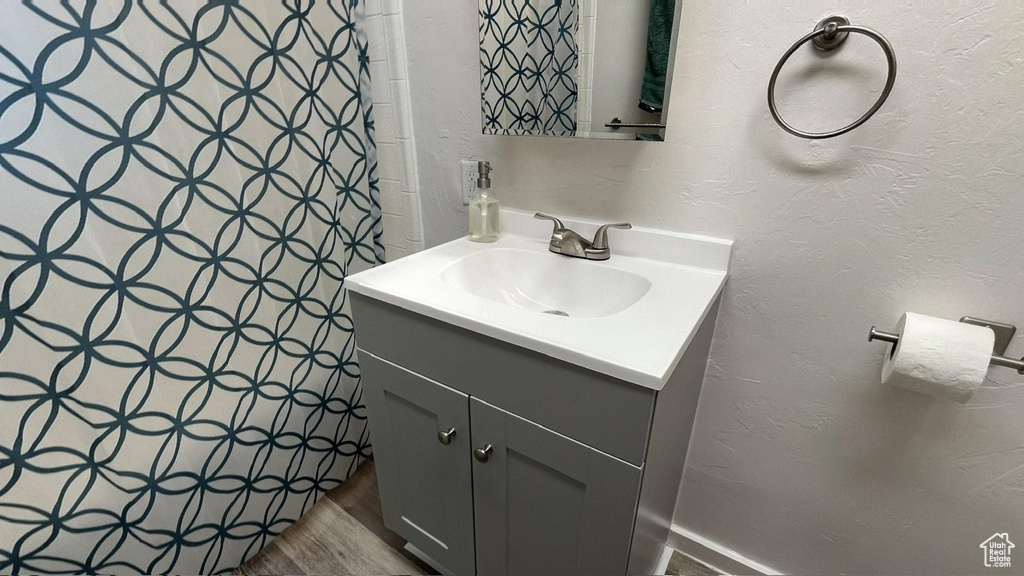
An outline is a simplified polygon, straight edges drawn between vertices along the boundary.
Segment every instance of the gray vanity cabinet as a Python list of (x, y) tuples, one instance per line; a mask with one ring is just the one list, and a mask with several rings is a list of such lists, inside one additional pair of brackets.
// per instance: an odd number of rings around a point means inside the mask
[[(470, 451), (469, 398), (464, 394), (424, 378), (364, 352), (359, 358), (363, 378), (365, 399), (372, 425), (372, 439), (385, 524), (427, 555), (457, 574), (473, 574), (475, 570), (473, 520), (473, 493)], [(439, 432), (446, 432), (449, 444), (441, 444)]]
[(385, 524), (439, 564), (456, 574), (624, 574), (641, 477), (641, 469), (467, 395), (425, 378), (363, 351), (359, 356), (373, 437)]
[(470, 400), (474, 447), (492, 447), (488, 454), (475, 453), (473, 476), (475, 500), (477, 562), (477, 574), (623, 574), (626, 570), (632, 526), (641, 479), (641, 469), (598, 451), (474, 398)]
[(658, 569), (671, 528), (673, 512), (712, 337), (717, 305), (711, 308), (663, 390), (655, 391), (491, 338), (355, 293), (352, 298), (353, 314), (358, 324), (358, 355), (386, 525), (426, 555), (438, 569), (460, 575), (549, 574), (652, 574)]

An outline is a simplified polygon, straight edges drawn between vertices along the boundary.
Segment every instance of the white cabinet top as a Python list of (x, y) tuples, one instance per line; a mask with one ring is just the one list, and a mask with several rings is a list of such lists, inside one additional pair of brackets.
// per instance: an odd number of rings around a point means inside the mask
[[(348, 277), (344, 283), (349, 290), (417, 313), (651, 389), (661, 390), (725, 283), (732, 245), (728, 240), (642, 228), (609, 231), (612, 258), (599, 263), (548, 252), (552, 223), (533, 219), (532, 213), (501, 209), (502, 238), (493, 244), (478, 244), (463, 238)], [(597, 230), (598, 222), (562, 217), (566, 226), (589, 238)]]

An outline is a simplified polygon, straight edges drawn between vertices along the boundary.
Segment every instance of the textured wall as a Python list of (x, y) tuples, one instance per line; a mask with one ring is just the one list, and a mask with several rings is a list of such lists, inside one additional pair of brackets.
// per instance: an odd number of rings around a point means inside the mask
[[(475, 6), (444, 10), (422, 2), (405, 2), (427, 241), (432, 246), (463, 234), (466, 226), (458, 190), (459, 158), (492, 159), (496, 192), (506, 205), (736, 238), (734, 273), (727, 288), (677, 513), (677, 523), (778, 569), (790, 572), (979, 573), (982, 569), (980, 543), (998, 530), (1024, 540), (1024, 376), (993, 368), (990, 385), (965, 407), (878, 385), (883, 346), (865, 341), (870, 325), (893, 326), (905, 309), (952, 318), (970, 314), (1024, 324), (1024, 227), (1022, 139), (1024, 132), (1024, 4), (963, 2), (917, 6), (874, 0), (854, 3), (686, 2), (667, 144), (484, 137), (479, 135)], [(764, 89), (778, 56), (833, 10), (885, 33), (899, 52), (901, 72), (891, 99), (872, 122), (845, 137), (825, 142), (799, 141), (777, 129), (766, 109)], [(856, 37), (830, 59), (801, 52), (779, 87), (784, 112), (803, 127), (820, 128), (850, 120), (869, 105), (884, 79), (884, 62), (878, 48)], [(1010, 352), (1024, 354), (1020, 338)]]
[(230, 571), (347, 477), (369, 450), (352, 326), (343, 289), (345, 275), (377, 264), (382, 253), (364, 38), (357, 32), (358, 2), (123, 2), (7, 3), (0, 19), (0, 573), (208, 573)]

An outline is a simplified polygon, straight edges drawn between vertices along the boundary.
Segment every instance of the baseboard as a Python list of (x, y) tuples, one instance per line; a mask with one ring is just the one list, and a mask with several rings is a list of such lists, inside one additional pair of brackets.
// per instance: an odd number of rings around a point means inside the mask
[(654, 572), (655, 575), (666, 575), (670, 564), (674, 549), (667, 545), (664, 548), (661, 558)]
[(688, 555), (713, 568), (721, 574), (744, 575), (782, 576), (782, 573), (750, 559), (737, 552), (718, 543), (707, 539), (680, 526), (673, 524), (669, 537), (668, 546)]

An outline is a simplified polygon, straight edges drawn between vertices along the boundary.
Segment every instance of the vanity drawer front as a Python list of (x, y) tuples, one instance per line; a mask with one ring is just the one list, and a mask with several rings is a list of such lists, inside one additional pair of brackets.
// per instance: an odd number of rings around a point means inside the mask
[[(466, 395), (426, 379), (366, 353), (360, 353), (359, 358), (365, 399), (378, 474), (378, 482), (385, 524), (447, 569), (457, 574), (474, 574), (475, 552), (473, 526), (473, 504), (469, 400)], [(453, 434), (440, 435), (453, 429)]]
[(350, 293), (360, 349), (508, 411), (592, 447), (638, 466), (644, 461), (656, 393), (652, 390), (638, 386), (411, 312), (358, 294)]

